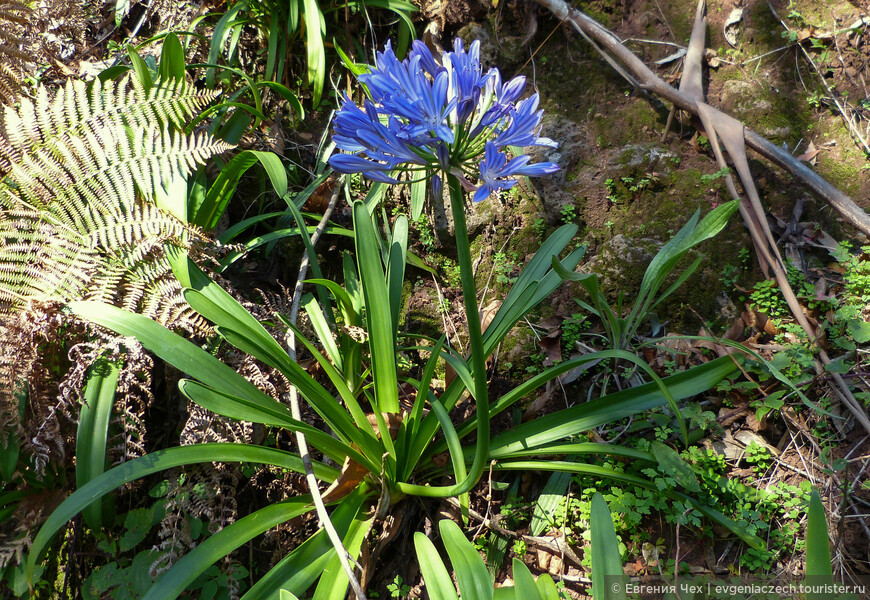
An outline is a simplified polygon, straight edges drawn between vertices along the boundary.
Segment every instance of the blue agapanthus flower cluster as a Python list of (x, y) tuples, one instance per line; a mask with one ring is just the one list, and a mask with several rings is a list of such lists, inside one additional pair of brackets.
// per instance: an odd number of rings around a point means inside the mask
[(440, 190), (442, 173), (455, 174), (467, 189), (474, 189), (471, 181), (482, 180), (473, 197), (477, 203), (496, 191), (514, 187), (517, 176), (541, 176), (558, 171), (558, 165), (548, 162), (531, 164), (528, 154), (508, 158), (506, 147), (544, 146), (557, 147), (554, 141), (537, 135), (542, 117), (537, 93), (520, 101), (526, 82), (522, 75), (503, 83), (498, 69), (481, 72), (479, 41), (473, 42), (467, 52), (458, 38), (453, 50), (436, 59), (424, 43), (415, 41), (407, 59), (399, 62), (388, 42), (383, 52), (377, 54), (375, 68), (358, 78), (368, 89), (371, 99), (365, 99), (362, 109), (346, 96), (335, 118), (333, 139), (338, 148), (348, 153), (332, 155), (329, 162), (337, 172), (360, 173), (373, 180), (395, 184), (398, 172), (408, 171), (430, 179), (434, 190)]

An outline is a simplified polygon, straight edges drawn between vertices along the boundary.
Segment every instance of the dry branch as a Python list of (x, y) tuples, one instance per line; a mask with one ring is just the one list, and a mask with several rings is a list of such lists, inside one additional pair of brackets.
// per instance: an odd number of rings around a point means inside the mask
[[(660, 78), (636, 56), (611, 32), (585, 14), (569, 7), (563, 0), (538, 0), (538, 3), (550, 10), (560, 20), (570, 22), (583, 36), (591, 39), (609, 55), (620, 61), (640, 89), (657, 95), (671, 102), (677, 107), (694, 115), (700, 114), (695, 99), (674, 88)], [(865, 234), (870, 235), (870, 216), (855, 204), (853, 200), (789, 153), (748, 128), (744, 128), (744, 137), (746, 145), (791, 174), (817, 196), (831, 205), (845, 220)]]

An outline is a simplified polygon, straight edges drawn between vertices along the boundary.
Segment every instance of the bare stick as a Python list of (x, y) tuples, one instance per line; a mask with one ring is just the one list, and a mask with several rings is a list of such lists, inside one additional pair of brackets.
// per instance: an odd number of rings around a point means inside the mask
[[(550, 10), (558, 19), (570, 22), (579, 33), (596, 41), (597, 45), (619, 61), (631, 75), (630, 81), (637, 83), (642, 90), (659, 96), (671, 102), (679, 108), (696, 115), (698, 110), (695, 100), (669, 85), (659, 77), (636, 56), (611, 32), (585, 14), (572, 8), (562, 0), (538, 0), (538, 3)], [(746, 127), (744, 134), (746, 144), (761, 155), (790, 173), (816, 195), (831, 205), (845, 220), (865, 234), (870, 235), (870, 215), (857, 206), (850, 197), (832, 185), (806, 165), (787, 152)]]
[[(313, 469), (306, 439), (303, 433), (297, 431), (295, 434), (306, 477), (306, 481), (311, 492), (318, 517), (339, 557), (342, 566), (348, 578), (357, 600), (366, 600), (366, 597), (355, 575), (348, 559), (348, 554), (326, 510)], [(310, 263), (310, 259), (307, 249), (303, 254), (296, 283), (293, 292), (289, 321), (296, 324), (303, 285)], [(334, 209), (341, 191), (343, 182), (339, 181), (334, 190), (322, 218), (310, 239), (312, 248), (318, 242)], [(301, 420), (297, 388), (291, 385), (289, 392), (292, 417), (297, 420)], [(291, 333), (287, 338), (288, 353), (292, 361), (296, 361), (296, 347), (295, 336)]]

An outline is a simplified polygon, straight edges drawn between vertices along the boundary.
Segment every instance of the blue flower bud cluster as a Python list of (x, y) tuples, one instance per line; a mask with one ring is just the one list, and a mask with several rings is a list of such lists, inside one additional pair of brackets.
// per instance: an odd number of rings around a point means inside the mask
[[(425, 44), (416, 40), (407, 59), (399, 62), (388, 42), (382, 52), (377, 53), (375, 68), (357, 78), (366, 86), (369, 96), (360, 108), (346, 94), (335, 118), (333, 139), (339, 149), (348, 154), (334, 154), (328, 161), (337, 172), (360, 173), (377, 182), (396, 183), (399, 172), (409, 171), (430, 179), (434, 194), (440, 194), (441, 176), (448, 173), (457, 176), (466, 188), (475, 190), (474, 202), (481, 201), (494, 192), (514, 187), (517, 176), (541, 176), (558, 171), (558, 165), (548, 162), (531, 164), (529, 155), (521, 155), (508, 159), (507, 147), (543, 146), (558, 147), (555, 141), (537, 135), (542, 117), (537, 93), (520, 101), (526, 82), (522, 75), (503, 83), (499, 71), (493, 68), (483, 74), (480, 63), (480, 42), (475, 40), (466, 52), (461, 39), (456, 39), (453, 52), (446, 52), (436, 59)], [(483, 183), (478, 188), (471, 184), (479, 178)]]

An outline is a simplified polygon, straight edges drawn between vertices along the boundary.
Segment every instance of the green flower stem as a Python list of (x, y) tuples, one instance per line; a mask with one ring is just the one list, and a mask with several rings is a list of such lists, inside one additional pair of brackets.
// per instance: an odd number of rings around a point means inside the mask
[(473, 462), (465, 479), (452, 486), (432, 487), (399, 482), (396, 487), (402, 493), (431, 497), (444, 497), (461, 495), (467, 492), (479, 481), (483, 474), (489, 450), (490, 424), (487, 379), (483, 339), (476, 295), (477, 291), (473, 271), (470, 244), (465, 215), (465, 195), (459, 180), (455, 175), (445, 174), (449, 190), (457, 249), (457, 258), (460, 269), (460, 276), (468, 327), (471, 367), (474, 385), (474, 389), (470, 390), (476, 403), (477, 425), (477, 438)]

